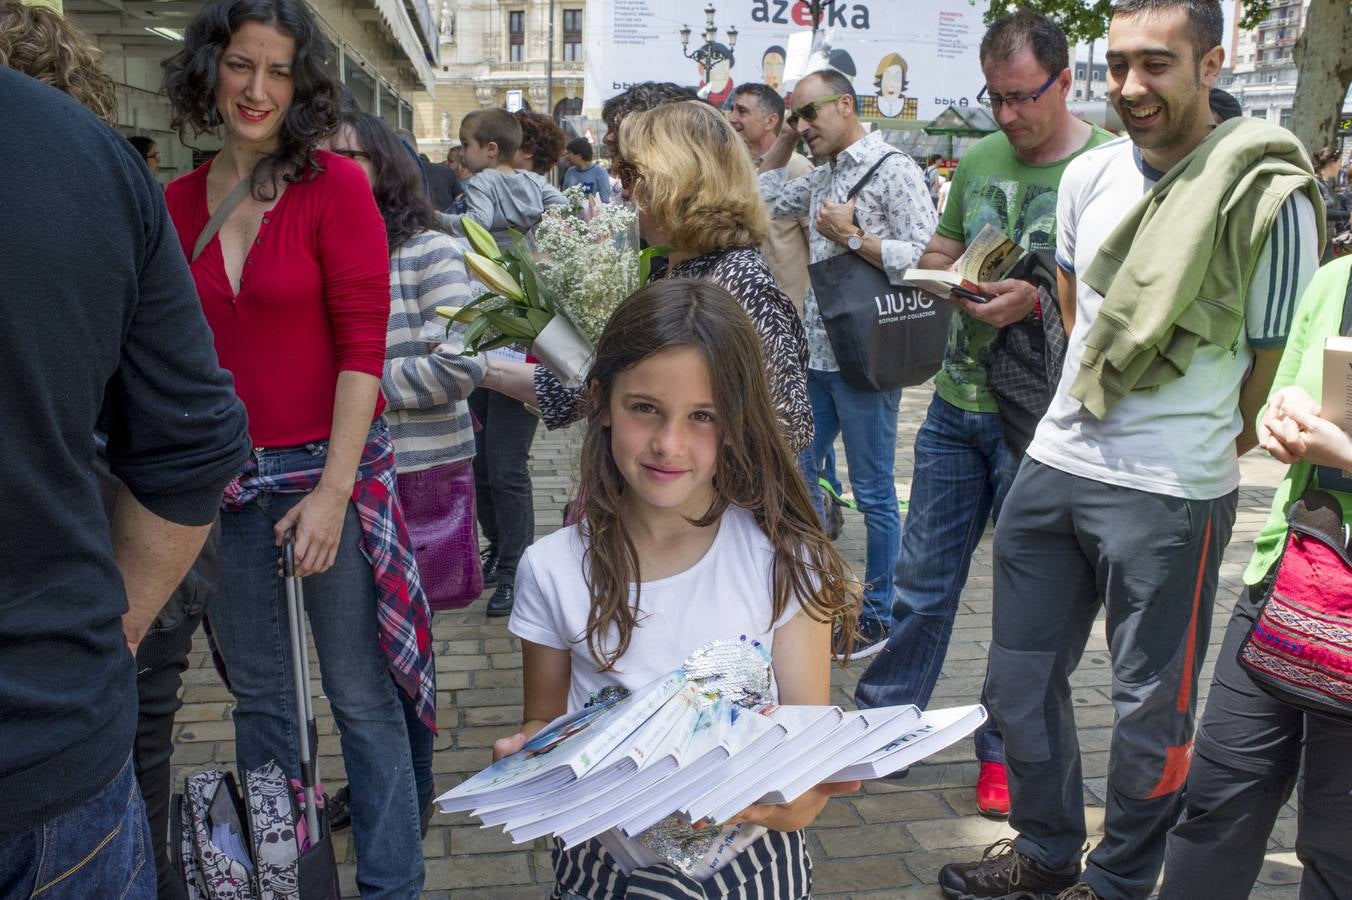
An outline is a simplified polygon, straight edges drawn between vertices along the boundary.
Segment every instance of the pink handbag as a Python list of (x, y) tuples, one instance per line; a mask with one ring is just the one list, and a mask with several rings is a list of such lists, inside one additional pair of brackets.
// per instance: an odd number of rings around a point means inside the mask
[(396, 489), (410, 534), (423, 586), (433, 611), (466, 607), (483, 593), (483, 575), (479, 553), (475, 511), (475, 486), (471, 460), (465, 460), (415, 472), (398, 472)]

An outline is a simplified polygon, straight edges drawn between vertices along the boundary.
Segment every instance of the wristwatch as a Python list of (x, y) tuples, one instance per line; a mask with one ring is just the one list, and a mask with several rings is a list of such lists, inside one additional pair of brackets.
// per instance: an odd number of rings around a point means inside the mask
[(859, 230), (848, 238), (846, 243), (849, 250), (857, 252), (862, 248), (863, 242), (866, 235), (863, 229), (859, 227)]

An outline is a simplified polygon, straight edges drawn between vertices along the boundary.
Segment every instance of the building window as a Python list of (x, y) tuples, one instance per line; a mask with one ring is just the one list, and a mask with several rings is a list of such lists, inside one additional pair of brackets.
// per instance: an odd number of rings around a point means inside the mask
[(1279, 116), (1279, 123), (1281, 127), (1290, 129), (1292, 118), (1292, 108), (1281, 108)]
[(583, 9), (564, 9), (563, 14), (563, 60), (568, 61), (580, 61), (582, 57), (582, 33)]
[(509, 60), (513, 62), (522, 62), (524, 58), (525, 32), (525, 11), (509, 11), (508, 16), (509, 48)]

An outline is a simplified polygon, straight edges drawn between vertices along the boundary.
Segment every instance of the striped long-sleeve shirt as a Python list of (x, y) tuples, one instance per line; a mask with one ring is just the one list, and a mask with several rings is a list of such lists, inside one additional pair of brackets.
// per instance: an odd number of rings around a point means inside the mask
[(387, 332), (386, 357), (381, 386), (387, 402), (386, 414), (395, 446), (397, 468), (401, 471), (416, 471), (473, 457), (475, 449), (472, 422), (465, 399), (485, 375), (482, 360), (456, 354), (447, 343), (432, 344), (424, 335), (424, 326), (430, 323), (439, 336), (443, 322), (434, 311), (440, 305), (463, 306), (474, 296), (462, 258), (467, 246), (443, 232), (428, 230), (409, 238), (390, 258), (391, 313)]

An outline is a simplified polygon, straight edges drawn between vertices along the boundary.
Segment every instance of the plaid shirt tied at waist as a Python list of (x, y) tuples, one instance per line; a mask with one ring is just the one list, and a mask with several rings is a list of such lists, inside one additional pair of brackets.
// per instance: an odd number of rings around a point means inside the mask
[[(376, 583), (380, 646), (396, 684), (414, 701), (420, 718), (436, 734), (436, 688), (430, 629), (430, 612), (411, 547), (412, 543), (397, 500), (394, 450), (386, 424), (378, 420), (364, 449), (358, 468), (352, 498), (362, 527), (360, 548), (372, 567)], [(236, 512), (263, 493), (307, 493), (315, 489), (323, 472), (323, 466), (265, 476), (258, 474), (256, 459), (251, 456), (238, 476), (225, 489), (221, 509)]]

